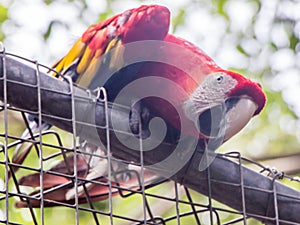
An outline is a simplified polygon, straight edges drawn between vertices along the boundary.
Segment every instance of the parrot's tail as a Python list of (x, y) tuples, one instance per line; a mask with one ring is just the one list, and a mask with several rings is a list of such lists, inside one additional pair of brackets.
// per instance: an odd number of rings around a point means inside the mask
[[(162, 178), (157, 176), (156, 174), (146, 169), (143, 170), (143, 181), (141, 178), (141, 171), (140, 167), (131, 165), (127, 167), (126, 171), (114, 171), (110, 177), (101, 175), (97, 177), (95, 175), (95, 171), (92, 172), (94, 174), (92, 179), (89, 179), (91, 173), (91, 170), (83, 155), (77, 153), (76, 160), (78, 185), (75, 186), (74, 177), (74, 155), (69, 156), (63, 161), (51, 168), (50, 170), (43, 172), (43, 177), (41, 178), (41, 173), (37, 172), (23, 177), (19, 180), (19, 185), (35, 188), (37, 189), (29, 194), (30, 197), (26, 199), (22, 199), (16, 202), (16, 207), (20, 208), (31, 207), (35, 208), (40, 207), (42, 194), (43, 196), (44, 207), (49, 207), (67, 204), (75, 204), (76, 192), (77, 192), (78, 204), (79, 204), (103, 200), (116, 195), (127, 195), (138, 192), (143, 189), (141, 187), (147, 188), (154, 184), (162, 181)], [(126, 176), (122, 176), (121, 174), (126, 174)], [(39, 183), (42, 179), (42, 185)]]

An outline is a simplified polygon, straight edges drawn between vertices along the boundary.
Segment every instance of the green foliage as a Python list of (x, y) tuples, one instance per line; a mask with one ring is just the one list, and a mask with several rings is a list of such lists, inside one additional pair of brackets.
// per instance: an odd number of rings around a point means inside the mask
[(3, 23), (6, 19), (7, 21), (8, 15), (8, 8), (7, 8), (0, 4), (0, 23)]
[(173, 32), (175, 32), (177, 27), (183, 24), (184, 23), (184, 19), (186, 15), (186, 13), (184, 9), (179, 9), (179, 11), (176, 16), (175, 15), (172, 19)]
[[(4, 23), (8, 18), (8, 8), (4, 6), (1, 3), (0, 6), (0, 27), (2, 23), (3, 25), (3, 21)], [(0, 41), (1, 41), (5, 38), (5, 34), (3, 32), (1, 28), (0, 31)]]
[(225, 6), (228, 1), (229, 0), (212, 0), (212, 1), (215, 6), (215, 13), (220, 15), (224, 17), (225, 18), (227, 19), (225, 20), (229, 20), (229, 17), (226, 11)]
[(293, 33), (289, 35), (289, 38), (290, 46), (288, 46), (296, 52), (300, 50), (298, 49), (297, 51), (297, 45), (299, 48), (299, 37), (298, 37)]
[(238, 51), (247, 57), (251, 56), (249, 55), (251, 54), (247, 53), (247, 52), (239, 43), (236, 47)]
[(54, 26), (57, 24), (61, 24), (61, 22), (56, 20), (55, 20), (53, 21), (52, 21), (49, 23), (48, 28), (44, 34), (43, 36), (44, 40), (47, 40), (51, 35), (53, 27)]

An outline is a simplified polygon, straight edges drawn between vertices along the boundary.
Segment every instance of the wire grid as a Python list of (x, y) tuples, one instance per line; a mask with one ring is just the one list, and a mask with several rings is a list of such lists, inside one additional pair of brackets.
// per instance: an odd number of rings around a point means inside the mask
[[(68, 135), (58, 130), (41, 131), (26, 138), (22, 138), (16, 126), (30, 128), (26, 114), (29, 113), (39, 119), (40, 123), (45, 116), (52, 117), (41, 112), (41, 91), (39, 75), (42, 67), (39, 63), (9, 54), (36, 67), (36, 88), (39, 102), (37, 110), (29, 111), (10, 106), (7, 100), (7, 80), (5, 66), (3, 71), (4, 90), (4, 97), (1, 107), (1, 132), (0, 169), (5, 174), (1, 176), (0, 203), (0, 224), (49, 224), (53, 220), (46, 211), (48, 206), (58, 206), (72, 215), (71, 224), (86, 224), (87, 219), (92, 224), (259, 224), (246, 212), (243, 177), (242, 171), (239, 175), (241, 181), (239, 185), (242, 191), (242, 195), (237, 197), (242, 202), (243, 210), (239, 211), (233, 209), (216, 201), (209, 195), (205, 196), (187, 188), (165, 179), (159, 179), (147, 183), (144, 176), (146, 172), (142, 169), (131, 169), (127, 167), (114, 172), (114, 162), (128, 164), (132, 163), (122, 161), (111, 157), (109, 140), (106, 148), (107, 152), (99, 154), (94, 152), (82, 151), (76, 133), (74, 109), (74, 99), (72, 107), (73, 134)], [(242, 157), (238, 152), (221, 155), (237, 162), (241, 168), (244, 164), (255, 166), (259, 173), (265, 173), (275, 180), (286, 180), (290, 182), (300, 183), (297, 178), (293, 178), (257, 163)], [(107, 163), (108, 175), (91, 179), (86, 176), (89, 166), (82, 171), (75, 164), (86, 160), (86, 156), (98, 158)], [(16, 164), (11, 162), (11, 157), (18, 144), (33, 144), (32, 150), (23, 164)], [(22, 176), (38, 173), (39, 188), (27, 188), (21, 185)], [(59, 200), (53, 200), (53, 195), (70, 187), (75, 190), (74, 199), (69, 201), (63, 202)], [(52, 175), (54, 179), (66, 178), (67, 182), (49, 188), (42, 183), (46, 175)], [(118, 182), (112, 182), (112, 176), (116, 177), (129, 176), (136, 179), (135, 185), (129, 187)], [(269, 218), (273, 220), (275, 225), (280, 222), (277, 204), (277, 192), (274, 184), (273, 189), (269, 190), (274, 196), (275, 217)], [(92, 183), (98, 188), (106, 187), (107, 192), (91, 196), (87, 187)], [(100, 89), (96, 101), (103, 101), (107, 109), (107, 102), (104, 89)], [(65, 168), (64, 172), (50, 170), (60, 161)], [(73, 85), (71, 80), (67, 78), (70, 88), (69, 96), (73, 97), (72, 89)], [(79, 196), (78, 189), (81, 185), (84, 190), (84, 195)], [(209, 191), (211, 186), (210, 175), (208, 171), (207, 176)], [(135, 168), (143, 166), (143, 157), (141, 161)], [(16, 207), (16, 202), (22, 205), (22, 209)], [(16, 172), (12, 168), (19, 168)], [(255, 216), (263, 220), (264, 217)], [(12, 179), (8, 180), (9, 173)], [(109, 139), (109, 131), (106, 136)], [(290, 225), (289, 221), (283, 221)], [(86, 220), (82, 220), (82, 215)]]

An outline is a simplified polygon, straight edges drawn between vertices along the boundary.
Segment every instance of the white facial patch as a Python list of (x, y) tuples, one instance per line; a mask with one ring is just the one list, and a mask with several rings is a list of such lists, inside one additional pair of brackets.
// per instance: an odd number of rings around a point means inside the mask
[(192, 94), (189, 99), (186, 100), (183, 105), (183, 109), (186, 116), (193, 121), (196, 122), (200, 113), (207, 109), (212, 107), (225, 101), (227, 97), (229, 92), (236, 86), (238, 82), (233, 78), (229, 75), (225, 73), (220, 72), (218, 73), (211, 74), (206, 77), (199, 86)]

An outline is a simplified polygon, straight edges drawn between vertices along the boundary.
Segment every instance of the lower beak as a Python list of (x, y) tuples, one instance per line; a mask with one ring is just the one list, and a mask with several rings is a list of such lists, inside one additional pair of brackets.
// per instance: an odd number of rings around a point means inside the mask
[(226, 113), (225, 118), (225, 128), (224, 139), (227, 140), (239, 132), (242, 128), (246, 126), (246, 125), (253, 116), (256, 110), (257, 110), (257, 106), (252, 99), (249, 98), (244, 96), (240, 96), (242, 97), (238, 97), (238, 101), (236, 101), (234, 105), (230, 106), (230, 107)]

